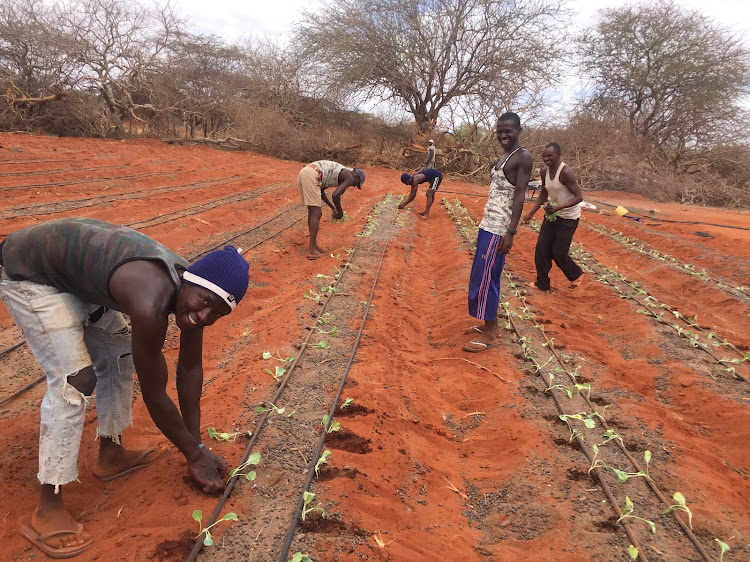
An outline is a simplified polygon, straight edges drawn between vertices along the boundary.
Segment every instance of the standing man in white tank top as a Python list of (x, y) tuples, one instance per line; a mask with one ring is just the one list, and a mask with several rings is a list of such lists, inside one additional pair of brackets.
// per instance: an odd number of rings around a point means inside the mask
[(522, 220), (527, 224), (539, 208), (546, 202), (550, 202), (545, 208), (545, 215), (535, 248), (535, 262), (537, 278), (532, 286), (543, 291), (550, 291), (550, 280), (549, 275), (553, 260), (571, 283), (569, 287), (574, 289), (581, 285), (583, 272), (568, 254), (573, 235), (577, 228), (581, 212), (579, 204), (583, 199), (575, 174), (571, 168), (561, 160), (561, 150), (559, 144), (553, 142), (546, 145), (542, 153), (542, 159), (546, 167), (541, 173), (542, 181), (540, 194), (532, 207)]

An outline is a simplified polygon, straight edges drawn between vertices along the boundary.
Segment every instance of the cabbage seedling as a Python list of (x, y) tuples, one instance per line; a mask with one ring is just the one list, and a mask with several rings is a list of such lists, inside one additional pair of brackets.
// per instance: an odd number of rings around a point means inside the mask
[(194, 510), (192, 514), (192, 518), (199, 523), (200, 530), (196, 538), (198, 538), (205, 533), (203, 543), (205, 546), (209, 546), (213, 545), (213, 540), (209, 529), (221, 522), (229, 520), (237, 521), (238, 518), (235, 512), (230, 512), (214, 523), (205, 528), (202, 527), (202, 510)]
[(311, 290), (313, 289), (308, 288), (307, 293), (304, 294), (304, 297), (308, 299), (312, 300), (315, 302), (320, 302), (321, 295), (315, 291)]
[(622, 515), (617, 521), (619, 524), (623, 519), (630, 518), (637, 519), (646, 522), (649, 526), (652, 534), (656, 534), (656, 525), (651, 521), (631, 514), (635, 506), (628, 496), (626, 496), (626, 504), (622, 511)]
[(353, 403), (353, 399), (351, 398), (346, 398), (344, 402), (340, 407), (340, 409), (343, 409), (347, 407)]
[(322, 340), (317, 344), (309, 346), (311, 348), (330, 349), (330, 346), (327, 341), (323, 340)]
[(313, 561), (308, 554), (304, 554), (300, 552), (296, 552), (289, 561), (290, 562), (313, 562)]
[(303, 499), (304, 503), (301, 513), (301, 517), (304, 522), (308, 514), (314, 511), (319, 511), (322, 517), (325, 517), (324, 509), (322, 507), (319, 502), (315, 507), (310, 507), (310, 505), (313, 501), (315, 497), (315, 493), (305, 491), (303, 495)]
[(237, 436), (242, 435), (250, 435), (250, 432), (235, 432), (231, 433), (225, 432), (220, 432), (216, 431), (214, 427), (208, 427), (207, 432), (209, 437), (221, 441), (232, 441), (236, 440)]
[(293, 416), (297, 412), (294, 410), (290, 413), (285, 415), (284, 413), (286, 409), (285, 407), (279, 408), (272, 403), (268, 403), (268, 408), (261, 405), (256, 408), (256, 412), (261, 413), (272, 410), (276, 412), (276, 413), (280, 415), (284, 415), (289, 418)]
[(327, 428), (327, 433), (331, 433), (337, 431), (339, 431), (341, 427), (340, 423), (336, 420), (331, 420), (329, 426), (329, 419), (330, 419), (328, 415), (324, 415), (322, 421), (324, 428), (328, 427)]
[(328, 312), (327, 312), (322, 315), (318, 317), (317, 322), (320, 324), (328, 324), (332, 322), (336, 319), (336, 316)]
[(231, 470), (229, 474), (230, 479), (235, 476), (244, 476), (248, 481), (252, 481), (256, 479), (256, 472), (254, 471), (242, 472), (252, 466), (258, 465), (261, 459), (261, 455), (258, 451), (251, 454), (245, 462), (236, 468)]
[(723, 556), (726, 552), (730, 550), (730, 547), (725, 543), (721, 541), (717, 538), (714, 538), (715, 542), (717, 542), (720, 548), (720, 562), (723, 562)]
[(321, 455), (316, 464), (314, 468), (316, 477), (319, 477), (319, 472), (323, 464), (327, 464), (328, 460), (327, 460), (331, 453), (331, 450), (325, 450)]
[(692, 513), (690, 509), (686, 506), (686, 502), (685, 498), (683, 494), (679, 492), (674, 492), (673, 499), (675, 500), (676, 504), (670, 506), (662, 513), (667, 514), (671, 513), (674, 511), (682, 511), (688, 514), (690, 528), (692, 529)]
[(639, 552), (638, 548), (637, 548), (631, 544), (628, 548), (628, 553), (632, 560), (637, 560), (639, 553)]

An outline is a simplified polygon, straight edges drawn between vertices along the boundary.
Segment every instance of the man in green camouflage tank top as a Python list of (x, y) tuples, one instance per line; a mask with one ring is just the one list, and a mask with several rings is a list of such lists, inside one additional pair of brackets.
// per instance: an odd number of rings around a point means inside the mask
[[(185, 457), (191, 476), (207, 493), (223, 490), (226, 462), (203, 447), (200, 434), (200, 403), (203, 375), (202, 361), (203, 329), (231, 312), (247, 290), (249, 265), (232, 246), (210, 253), (192, 265), (161, 244), (129, 228), (91, 219), (63, 219), (35, 225), (12, 233), (0, 244), (0, 295), (45, 374), (48, 388), (41, 406), (39, 452), (40, 500), (29, 525), (21, 526), (22, 535), (49, 556), (59, 558), (79, 555), (94, 541), (64, 508), (61, 486), (78, 478), (77, 462), (86, 408), (96, 388), (99, 453), (92, 472), (100, 479), (107, 482), (156, 462), (168, 452), (166, 445), (150, 450), (128, 450), (122, 445), (122, 431), (131, 424), (133, 376), (136, 369), (145, 404), (155, 424)], [(180, 332), (180, 349), (176, 371), (179, 411), (166, 392), (168, 372), (162, 350), (172, 312)], [(130, 316), (130, 326), (122, 315)]]

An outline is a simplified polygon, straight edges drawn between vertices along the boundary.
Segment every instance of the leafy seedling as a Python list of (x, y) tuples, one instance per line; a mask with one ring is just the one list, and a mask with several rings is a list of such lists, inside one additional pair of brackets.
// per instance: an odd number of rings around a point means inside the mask
[(204, 546), (209, 546), (213, 545), (213, 540), (209, 529), (221, 522), (230, 520), (237, 521), (238, 519), (236, 513), (230, 512), (214, 523), (204, 528), (202, 526), (202, 510), (193, 510), (192, 517), (199, 525), (200, 530), (195, 539), (199, 538), (201, 534), (205, 534), (203, 541)]
[[(322, 422), (325, 429), (327, 426), (327, 433), (331, 434), (330, 433), (338, 431), (341, 429), (340, 423), (336, 420), (331, 420), (328, 415), (323, 415)], [(329, 426), (329, 419), (331, 424)]]
[(287, 369), (276, 365), (273, 371), (267, 368), (266, 367), (265, 372), (273, 377), (277, 382), (281, 380), (286, 373)]
[(637, 560), (639, 553), (639, 552), (638, 548), (637, 548), (631, 544), (628, 548), (628, 553), (632, 560)]
[(656, 526), (652, 521), (636, 516), (632, 514), (634, 507), (633, 503), (627, 495), (626, 498), (626, 504), (624, 508), (622, 508), (622, 515), (616, 522), (619, 523), (624, 519), (628, 518), (637, 519), (646, 522), (649, 526), (652, 534), (656, 534)]
[(252, 470), (245, 472), (250, 466), (257, 466), (261, 459), (261, 455), (258, 451), (250, 455), (246, 461), (236, 468), (231, 470), (229, 474), (230, 479), (235, 476), (244, 476), (248, 481), (252, 481), (256, 479), (256, 472)]
[(315, 302), (320, 302), (321, 295), (315, 291), (312, 291), (314, 290), (308, 288), (307, 293), (304, 294), (304, 297), (308, 299), (312, 300)]
[(730, 550), (730, 546), (725, 543), (721, 541), (717, 538), (714, 538), (715, 542), (717, 542), (720, 548), (720, 561), (718, 562), (723, 562), (723, 556), (726, 552)]
[(326, 350), (330, 349), (330, 346), (328, 342), (324, 340), (322, 340), (317, 344), (309, 346), (311, 348), (315, 348), (326, 349)]
[(207, 431), (209, 438), (211, 438), (222, 441), (232, 441), (236, 440), (237, 436), (242, 435), (249, 435), (249, 432), (232, 432), (234, 433), (220, 432), (216, 431), (214, 427), (208, 427)]
[(609, 467), (615, 474), (620, 482), (623, 483), (627, 482), (631, 477), (642, 477), (649, 478), (647, 474), (643, 471), (639, 471), (634, 473), (631, 473), (624, 471), (611, 467)]
[(268, 403), (268, 407), (261, 405), (256, 408), (256, 412), (261, 413), (273, 410), (279, 415), (283, 415), (288, 418), (293, 416), (297, 412), (294, 410), (288, 414), (284, 414), (286, 408), (284, 407), (280, 408), (272, 403)]
[(321, 455), (316, 464), (314, 468), (316, 477), (319, 477), (319, 472), (323, 464), (327, 464), (329, 455), (330, 457), (331, 451), (326, 449)]
[(266, 360), (271, 359), (275, 359), (283, 363), (289, 363), (293, 361), (296, 357), (294, 356), (282, 357), (279, 352), (275, 355), (268, 351), (262, 353), (262, 358)]
[(340, 407), (340, 409), (343, 409), (347, 407), (353, 403), (353, 399), (351, 398), (346, 398), (345, 400)]
[(311, 505), (315, 497), (315, 493), (305, 491), (303, 495), (303, 507), (301, 513), (301, 517), (303, 521), (305, 520), (307, 515), (312, 512), (317, 511), (321, 513), (321, 517), (325, 517), (324, 509), (322, 507), (320, 503), (313, 507)]
[(322, 315), (318, 317), (317, 322), (320, 324), (328, 324), (332, 322), (336, 319), (336, 316), (328, 312), (327, 312)]
[(313, 561), (308, 554), (304, 554), (300, 552), (296, 552), (292, 557), (289, 562), (313, 562)]
[[(646, 471), (645, 469), (646, 474), (649, 478), (650, 480), (649, 471), (649, 465), (652, 455), (652, 454), (650, 450), (646, 450), (644, 453), (644, 458), (646, 465)], [(621, 442), (622, 444), (622, 439)]]
[(664, 512), (664, 514), (668, 514), (677, 511), (682, 511), (688, 514), (690, 528), (692, 529), (692, 513), (690, 509), (686, 506), (686, 502), (685, 498), (683, 494), (679, 492), (674, 492), (673, 498), (676, 503), (668, 507)]

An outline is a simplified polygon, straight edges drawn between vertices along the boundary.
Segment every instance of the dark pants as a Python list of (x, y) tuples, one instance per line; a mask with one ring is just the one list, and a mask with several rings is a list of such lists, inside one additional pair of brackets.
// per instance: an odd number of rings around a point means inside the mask
[(537, 274), (537, 285), (539, 289), (549, 290), (550, 286), (549, 273), (551, 269), (553, 260), (571, 282), (577, 279), (583, 274), (582, 269), (576, 264), (568, 254), (571, 242), (578, 225), (579, 219), (571, 219), (557, 218), (553, 223), (544, 218), (537, 242), (535, 253), (535, 262)]

